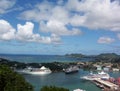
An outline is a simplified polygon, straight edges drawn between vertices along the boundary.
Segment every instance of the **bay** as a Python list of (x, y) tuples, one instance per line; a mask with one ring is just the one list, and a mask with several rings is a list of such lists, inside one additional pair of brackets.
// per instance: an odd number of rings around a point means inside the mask
[[(35, 91), (40, 91), (40, 88), (43, 86), (47, 86), (45, 85), (50, 86), (50, 85), (54, 86), (63, 87), (67, 88), (71, 91), (74, 91), (72, 90), (79, 88), (83, 89), (87, 91), (103, 91), (99, 88), (93, 83), (92, 82), (81, 79), (79, 78), (85, 75), (89, 74), (89, 71), (85, 71), (81, 69), (80, 69), (78, 73), (72, 74), (70, 74), (68, 75), (63, 72), (52, 73), (52, 74), (42, 76), (32, 75), (24, 75), (25, 79), (29, 82), (34, 86)], [(120, 72), (109, 72), (110, 76), (116, 78), (120, 77)]]
[(57, 55), (21, 55), (7, 54), (0, 54), (0, 57), (3, 58), (10, 59), (8, 60), (14, 61), (28, 63), (33, 63), (31, 62), (39, 63), (46, 62), (44, 63), (49, 62), (75, 62), (82, 61), (86, 61), (95, 60), (91, 58), (81, 58), (69, 57), (65, 56), (61, 55), (63, 56)]
[[(80, 69), (78, 73), (66, 75), (64, 72), (60, 72), (54, 73), (47, 75), (42, 76), (36, 75), (23, 75), (27, 81), (31, 83), (34, 87), (34, 90), (36, 91), (40, 91), (40, 88), (43, 86), (49, 85), (48, 86), (52, 85), (62, 87), (68, 88), (70, 91), (74, 91), (72, 90), (75, 89), (79, 88), (83, 89), (87, 91), (101, 91), (101, 89), (96, 86), (96, 85), (89, 81), (86, 81), (79, 78), (85, 75), (89, 74), (89, 71), (85, 71), (81, 69)], [(64, 56), (52, 55), (15, 55), (5, 54), (3, 55), (4, 54), (0, 55), (1, 58), (5, 58), (11, 60), (11, 61), (15, 61), (29, 63), (35, 62), (34, 63), (51, 62), (70, 62), (87, 61), (93, 60), (95, 59), (84, 58), (80, 59), (82, 58), (72, 58)], [(118, 72), (116, 73), (110, 72), (109, 75), (116, 78), (120, 76), (120, 73)]]
[(52, 85), (53, 86), (63, 87), (67, 88), (71, 91), (73, 91), (75, 89), (79, 88), (83, 89), (87, 91), (101, 91), (101, 89), (100, 89), (94, 84), (88, 81), (87, 81), (80, 79), (80, 77), (89, 73), (88, 71), (83, 71), (81, 68), (78, 73), (66, 75), (64, 72), (60, 72), (54, 73), (47, 75), (42, 76), (32, 75), (24, 75), (24, 76), (28, 82), (29, 82), (34, 86), (35, 90), (36, 91), (40, 91), (40, 89), (41, 87), (46, 85), (48, 86)]

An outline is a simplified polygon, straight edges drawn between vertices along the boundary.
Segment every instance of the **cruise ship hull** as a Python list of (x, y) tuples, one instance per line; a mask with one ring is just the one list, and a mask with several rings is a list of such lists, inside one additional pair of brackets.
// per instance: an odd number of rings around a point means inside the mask
[(42, 71), (44, 72), (40, 71), (36, 72), (32, 71), (23, 71), (22, 73), (26, 74), (39, 75), (44, 75), (52, 73), (50, 72), (52, 71), (46, 72)]
[(44, 75), (52, 73), (52, 71), (50, 69), (46, 68), (43, 66), (40, 68), (28, 68), (21, 70), (16, 71), (22, 74), (26, 74), (37, 75)]
[(66, 74), (70, 74), (75, 73), (79, 71), (79, 68), (76, 66), (72, 66), (64, 70)]
[(66, 71), (65, 74), (69, 74), (76, 73), (79, 71), (77, 70), (73, 70), (75, 71)]

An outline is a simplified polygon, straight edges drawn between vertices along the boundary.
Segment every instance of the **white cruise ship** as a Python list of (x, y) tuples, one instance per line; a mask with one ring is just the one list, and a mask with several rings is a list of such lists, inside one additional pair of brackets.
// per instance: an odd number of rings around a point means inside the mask
[(40, 67), (42, 68), (34, 68), (28, 67), (23, 70), (19, 71), (20, 73), (27, 74), (40, 75), (50, 74), (52, 71), (48, 68), (47, 68), (44, 66)]
[(104, 72), (105, 71), (100, 71), (102, 72), (98, 72), (97, 74), (90, 73), (90, 75), (84, 76), (80, 78), (82, 79), (89, 80), (102, 79), (109, 79), (110, 78), (109, 74)]
[(85, 91), (87, 90), (79, 89), (75, 89), (75, 90), (72, 91)]

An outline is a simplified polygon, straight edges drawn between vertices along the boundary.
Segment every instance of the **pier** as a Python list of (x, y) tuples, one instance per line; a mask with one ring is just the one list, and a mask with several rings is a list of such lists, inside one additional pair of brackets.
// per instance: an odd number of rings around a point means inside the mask
[(101, 88), (105, 89), (103, 90), (106, 91), (120, 91), (119, 86), (115, 84), (108, 81), (103, 80), (99, 79), (94, 79), (93, 82)]

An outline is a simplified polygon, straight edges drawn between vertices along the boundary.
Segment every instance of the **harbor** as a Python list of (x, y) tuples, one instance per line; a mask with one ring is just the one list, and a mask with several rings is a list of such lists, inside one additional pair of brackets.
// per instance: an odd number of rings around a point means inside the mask
[(120, 84), (119, 86), (120, 82), (119, 80), (120, 80), (119, 78), (116, 79), (110, 76), (108, 73), (102, 71), (100, 72), (99, 72), (95, 74), (91, 73), (88, 75), (81, 77), (81, 79), (87, 80), (93, 83), (103, 91), (120, 91)]
[(93, 82), (94, 83), (104, 91), (120, 91), (120, 87), (117, 85), (106, 80), (96, 79), (94, 79)]
[[(120, 77), (120, 73), (117, 69), (119, 69), (119, 67), (117, 67), (116, 66), (116, 70), (114, 66), (111, 66), (111, 63), (105, 63), (99, 64), (102, 62), (51, 62), (53, 61), (52, 59), (50, 63), (38, 63), (22, 63), (9, 61), (0, 59), (4, 61), (1, 61), (2, 63), (10, 65), (13, 70), (16, 68), (17, 69), (20, 71), (26, 80), (26, 81), (30, 83), (34, 86), (34, 90), (37, 91), (39, 91), (42, 87), (46, 85), (47, 86), (54, 86), (68, 88), (69, 90), (70, 91), (76, 90), (95, 91), (120, 91), (119, 88), (120, 79), (117, 79)], [(42, 72), (46, 73), (45, 69), (49, 69), (52, 71), (47, 71), (48, 75), (40, 76), (42, 73)], [(33, 59), (35, 60), (39, 59), (35, 56), (35, 58), (33, 55)], [(79, 79), (83, 77), (87, 79), (85, 80), (81, 79)], [(17, 56), (17, 58), (21, 58), (21, 56)], [(45, 57), (46, 59), (46, 56), (44, 56), (41, 58)], [(51, 56), (50, 55), (50, 58), (48, 57), (50, 60)], [(89, 81), (85, 81), (87, 80), (91, 80)], [(66, 57), (65, 55), (64, 60)], [(29, 57), (27, 56), (26, 56), (27, 58)], [(41, 56), (39, 57), (40, 59), (41, 57)], [(59, 56), (54, 56), (57, 57)], [(23, 59), (24, 61), (24, 56)], [(88, 68), (91, 67), (93, 68)], [(69, 75), (66, 74), (68, 73)], [(71, 60), (73, 60), (72, 58)], [(76, 68), (77, 66), (78, 68)], [(79, 68), (79, 70), (77, 69)], [(114, 71), (113, 69), (114, 67)], [(112, 86), (111, 84), (112, 82)], [(111, 78), (112, 77), (114, 78)]]

